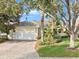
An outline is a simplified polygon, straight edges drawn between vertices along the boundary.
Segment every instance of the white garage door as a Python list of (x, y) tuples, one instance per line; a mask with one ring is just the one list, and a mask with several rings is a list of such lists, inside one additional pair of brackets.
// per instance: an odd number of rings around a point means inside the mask
[(36, 40), (37, 34), (38, 33), (34, 30), (27, 30), (29, 31), (23, 30), (19, 30), (15, 32), (10, 34), (10, 39), (17, 40)]

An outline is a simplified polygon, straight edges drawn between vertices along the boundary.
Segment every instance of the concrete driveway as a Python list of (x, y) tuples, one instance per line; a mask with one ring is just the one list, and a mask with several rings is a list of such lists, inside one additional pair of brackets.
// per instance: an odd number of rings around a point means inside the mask
[(8, 42), (1, 43), (0, 46), (0, 59), (32, 59), (29, 57), (38, 57), (38, 55), (35, 50), (34, 48), (35, 42), (36, 41), (29, 41), (31, 42), (23, 41), (6, 41)]

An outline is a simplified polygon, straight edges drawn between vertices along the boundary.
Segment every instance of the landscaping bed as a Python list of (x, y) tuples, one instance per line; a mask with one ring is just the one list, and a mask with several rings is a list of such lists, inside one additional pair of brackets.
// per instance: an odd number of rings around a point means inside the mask
[(4, 39), (0, 38), (0, 43), (7, 41), (9, 39)]

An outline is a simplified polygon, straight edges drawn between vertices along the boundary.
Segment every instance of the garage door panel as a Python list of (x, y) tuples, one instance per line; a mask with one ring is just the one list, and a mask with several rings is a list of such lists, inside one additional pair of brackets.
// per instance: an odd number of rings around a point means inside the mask
[(32, 30), (27, 31), (25, 30), (19, 30), (15, 32), (10, 34), (11, 39), (16, 40), (16, 39), (19, 40), (36, 40), (37, 35), (36, 31)]

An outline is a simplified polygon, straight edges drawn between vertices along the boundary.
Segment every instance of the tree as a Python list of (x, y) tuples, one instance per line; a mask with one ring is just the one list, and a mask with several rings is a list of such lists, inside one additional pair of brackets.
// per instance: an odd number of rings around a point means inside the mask
[(0, 8), (0, 13), (4, 13), (9, 15), (10, 16), (15, 15), (13, 16), (17, 16), (19, 14), (20, 10), (20, 4), (18, 2), (17, 4), (15, 0), (0, 0), (0, 5), (1, 3)]
[[(78, 17), (78, 14), (79, 14), (79, 5), (78, 4), (79, 3), (79, 0), (73, 0), (73, 1), (70, 1), (70, 0), (56, 0), (54, 3), (53, 6), (54, 9), (53, 9), (53, 13), (52, 14), (50, 12), (51, 16), (54, 16), (55, 17), (54, 15), (57, 15), (57, 18), (61, 19), (62, 22), (63, 22), (64, 26), (66, 26), (65, 28), (66, 28), (70, 37), (70, 45), (69, 46), (70, 48), (75, 48), (75, 42), (74, 41), (76, 39), (76, 36), (75, 35), (77, 34), (77, 31), (78, 31), (78, 26), (75, 26), (76, 25), (76, 21)], [(50, 8), (49, 9), (51, 10)], [(54, 14), (54, 15), (51, 15)], [(64, 10), (66, 10), (64, 11)], [(58, 3), (58, 4), (57, 4)], [(50, 5), (51, 6), (51, 5)], [(55, 8), (54, 7), (55, 7)], [(57, 19), (56, 20), (57, 20)]]
[(17, 4), (15, 0), (0, 0), (0, 5), (1, 3), (0, 8), (0, 31), (4, 32), (8, 34), (9, 34), (10, 30), (14, 30), (15, 28), (15, 24), (19, 23), (18, 22), (18, 19), (17, 21), (21, 8), (20, 10), (20, 5), (18, 3)]
[[(54, 1), (52, 0), (49, 1), (48, 0), (45, 0), (48, 1), (50, 4), (48, 5), (48, 4), (46, 6), (49, 6), (50, 5), (51, 7), (48, 8), (48, 9), (46, 9), (47, 11), (46, 12), (48, 15), (51, 16), (53, 20), (54, 18), (57, 20), (55, 17), (55, 16), (57, 16), (57, 18), (61, 19), (66, 27), (66, 28), (70, 37), (70, 45), (69, 45), (70, 48), (75, 48), (75, 42), (74, 41), (76, 38), (75, 35), (77, 34), (77, 31), (78, 31), (78, 26), (75, 26), (76, 25), (76, 20), (77, 20), (78, 16), (79, 13), (78, 13), (79, 12), (79, 6), (78, 3), (79, 3), (79, 0), (73, 0), (73, 2), (69, 0), (54, 0)], [(64, 7), (67, 11), (64, 11)], [(59, 3), (57, 4), (57, 3)], [(51, 1), (52, 1), (52, 2)], [(53, 8), (52, 7), (53, 7)], [(48, 10), (49, 9), (49, 10)]]
[[(78, 26), (74, 26), (76, 25), (76, 21), (78, 17), (79, 11), (79, 4), (78, 6), (79, 0), (72, 0), (74, 1), (68, 0), (28, 0), (30, 1), (25, 0), (27, 4), (33, 8), (33, 5), (35, 9), (36, 8), (42, 11), (46, 14), (52, 18), (52, 20), (57, 20), (58, 19), (59, 21), (59, 18), (61, 22), (62, 21), (64, 25), (67, 30), (68, 33), (70, 37), (70, 42), (69, 47), (71, 48), (75, 48), (75, 44), (74, 40), (76, 39), (75, 35), (76, 35), (78, 30)], [(41, 9), (41, 7), (42, 7), (42, 8)]]
[[(75, 48), (75, 44), (74, 39), (75, 41), (76, 37), (75, 35), (76, 35), (78, 30), (78, 26), (74, 26), (76, 25), (76, 21), (78, 17), (79, 7), (78, 9), (79, 5), (78, 6), (79, 1), (77, 0), (73, 0), (73, 2), (69, 0), (63, 0), (65, 1), (61, 0), (62, 6), (62, 12), (60, 11), (61, 9), (59, 4), (58, 6), (58, 10), (57, 11), (59, 12), (59, 16), (60, 15), (63, 22), (66, 27), (67, 30), (70, 37), (70, 43), (69, 47), (71, 48)], [(65, 12), (63, 11), (65, 7), (66, 11)], [(63, 6), (64, 4), (64, 8)], [(59, 9), (60, 9), (60, 10), (59, 11)]]
[[(1, 13), (0, 14), (0, 30), (2, 33), (6, 33), (7, 35), (7, 39), (8, 39), (10, 31), (12, 30), (14, 33), (15, 29), (15, 25), (19, 23), (18, 22), (15, 17), (8, 16), (7, 14)], [(16, 19), (13, 19), (14, 18)]]

